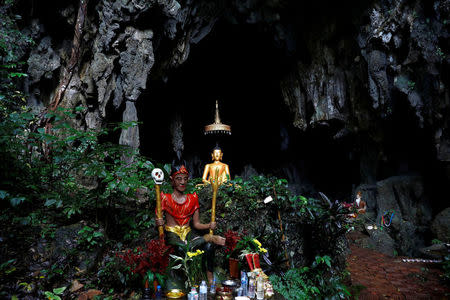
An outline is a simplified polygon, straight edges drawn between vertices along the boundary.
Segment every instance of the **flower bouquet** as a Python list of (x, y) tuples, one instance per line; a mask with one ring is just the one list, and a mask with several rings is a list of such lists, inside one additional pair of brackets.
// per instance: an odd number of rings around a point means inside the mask
[(174, 261), (174, 263), (179, 262), (171, 268), (175, 270), (180, 269), (184, 271), (186, 278), (187, 276), (187, 281), (185, 282), (186, 288), (192, 287), (196, 282), (200, 282), (201, 280), (205, 279), (205, 275), (202, 269), (202, 255), (205, 251), (198, 249), (195, 251), (189, 247), (189, 244), (184, 245), (179, 243), (180, 248), (184, 249), (184, 256), (179, 256), (172, 254), (169, 255)]

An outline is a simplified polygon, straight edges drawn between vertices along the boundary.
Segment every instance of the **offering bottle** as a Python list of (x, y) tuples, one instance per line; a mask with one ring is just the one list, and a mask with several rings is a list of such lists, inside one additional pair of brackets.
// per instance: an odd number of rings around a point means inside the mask
[(258, 276), (257, 281), (256, 298), (258, 300), (263, 300), (264, 298), (264, 282), (262, 276)]
[(256, 289), (256, 282), (253, 273), (250, 273), (249, 271), (250, 276), (249, 274), (248, 292), (247, 294), (250, 299), (253, 299), (255, 297)]
[(202, 281), (202, 282), (199, 288), (199, 300), (207, 300), (207, 286), (205, 281)]

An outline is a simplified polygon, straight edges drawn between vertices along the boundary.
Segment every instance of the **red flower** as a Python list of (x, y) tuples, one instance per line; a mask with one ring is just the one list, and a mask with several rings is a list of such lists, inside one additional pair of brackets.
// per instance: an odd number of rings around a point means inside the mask
[(169, 263), (169, 255), (174, 250), (169, 246), (165, 245), (160, 239), (156, 239), (147, 242), (144, 249), (142, 247), (138, 247), (134, 249), (129, 249), (123, 254), (116, 254), (116, 256), (121, 258), (126, 264), (130, 269), (132, 273), (137, 273), (144, 276), (149, 270), (154, 273), (164, 274), (166, 270)]
[(238, 232), (237, 232), (229, 230), (224, 234), (226, 239), (225, 244), (226, 247), (224, 251), (227, 253), (227, 254), (232, 252), (235, 248), (237, 244), (237, 243), (241, 238), (241, 237)]

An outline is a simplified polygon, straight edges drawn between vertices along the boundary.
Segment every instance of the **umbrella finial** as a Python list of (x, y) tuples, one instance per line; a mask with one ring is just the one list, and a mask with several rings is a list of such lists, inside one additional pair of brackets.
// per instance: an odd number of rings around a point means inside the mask
[(204, 134), (217, 134), (221, 133), (224, 134), (231, 135), (231, 126), (224, 124), (222, 124), (220, 118), (219, 113), (219, 109), (218, 100), (216, 100), (215, 119), (214, 123), (209, 125), (205, 126)]

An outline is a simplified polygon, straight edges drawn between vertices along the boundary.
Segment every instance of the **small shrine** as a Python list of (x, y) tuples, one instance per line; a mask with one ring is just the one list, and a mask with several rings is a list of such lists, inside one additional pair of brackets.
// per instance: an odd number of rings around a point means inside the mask
[[(141, 263), (150, 267), (145, 274), (145, 291), (143, 299), (151, 299), (152, 290), (150, 286), (150, 281), (163, 281), (166, 290), (165, 295), (170, 299), (182, 299), (187, 295), (188, 299), (206, 299), (206, 295), (220, 299), (270, 299), (274, 293), (269, 278), (262, 269), (260, 263), (261, 259), (260, 255), (264, 255), (268, 252), (256, 238), (250, 235), (244, 235), (228, 230), (224, 236), (217, 235), (213, 232), (220, 226), (216, 219), (216, 212), (218, 190), (220, 186), (231, 180), (229, 166), (221, 161), (223, 154), (217, 140), (216, 145), (211, 154), (212, 163), (205, 165), (202, 180), (203, 184), (196, 185), (198, 190), (211, 187), (211, 200), (210, 219), (208, 223), (201, 221), (200, 214), (199, 197), (196, 192), (188, 194), (186, 187), (189, 180), (189, 172), (183, 160), (173, 161), (169, 177), (173, 193), (163, 193), (160, 188), (164, 181), (164, 172), (156, 167), (151, 173), (154, 181), (156, 204), (156, 222), (159, 238), (150, 242), (154, 248), (149, 246), (148, 257), (154, 257), (149, 261), (146, 257)], [(215, 123), (205, 126), (205, 135), (210, 135), (216, 138), (223, 135), (231, 136), (231, 127), (220, 122), (218, 102), (216, 100)], [(216, 251), (225, 251), (228, 270), (216, 271), (216, 266), (221, 263), (216, 260)], [(159, 265), (165, 266), (167, 270), (151, 268), (159, 259)], [(122, 257), (127, 260), (127, 255)]]

